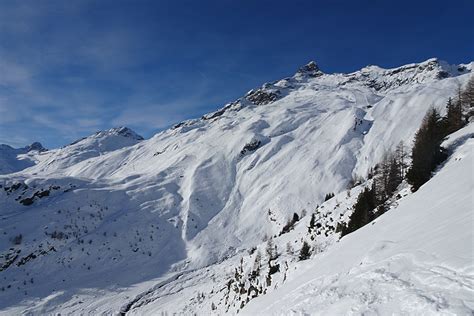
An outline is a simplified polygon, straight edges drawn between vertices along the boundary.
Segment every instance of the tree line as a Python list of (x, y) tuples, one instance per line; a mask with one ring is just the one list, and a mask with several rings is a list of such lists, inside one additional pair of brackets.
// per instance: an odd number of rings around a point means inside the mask
[(468, 82), (464, 89), (459, 88), (456, 97), (448, 100), (446, 106), (446, 114), (444, 118), (436, 108), (430, 108), (423, 119), (421, 125), (415, 135), (414, 142), (411, 152), (411, 163), (408, 165), (408, 152), (402, 141), (393, 151), (387, 152), (380, 163), (370, 170), (368, 179), (373, 179), (371, 187), (365, 188), (359, 195), (347, 224), (339, 224), (337, 230), (341, 233), (341, 237), (350, 233), (367, 224), (386, 211), (386, 203), (393, 195), (404, 179), (410, 184), (413, 192), (417, 191), (420, 187), (430, 179), (434, 170), (448, 157), (448, 153), (441, 146), (443, 139), (448, 135), (464, 127), (474, 117), (474, 75)]

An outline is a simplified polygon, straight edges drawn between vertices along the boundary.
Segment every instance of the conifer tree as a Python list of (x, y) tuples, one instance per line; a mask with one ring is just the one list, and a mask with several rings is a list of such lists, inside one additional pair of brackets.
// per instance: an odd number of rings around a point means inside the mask
[(404, 175), (404, 169), (406, 168), (404, 148), (403, 147), (403, 143), (399, 143), (395, 152), (390, 151), (386, 152), (381, 162), (376, 166), (373, 177), (374, 188), (373, 192), (376, 204), (381, 204), (391, 197), (399, 185), (403, 181)]
[(315, 228), (316, 222), (315, 213), (312, 213), (311, 218), (310, 220), (308, 229), (308, 233), (312, 233), (310, 232)]
[(400, 175), (402, 179), (404, 179), (407, 171), (408, 163), (407, 165), (407, 160), (408, 156), (406, 147), (403, 141), (400, 141), (395, 150), (395, 156), (398, 162), (400, 170)]
[(401, 169), (399, 160), (395, 156), (391, 156), (390, 159), (387, 182), (386, 191), (387, 197), (390, 197), (395, 191), (403, 179), (402, 176), (400, 172)]
[(325, 196), (324, 201), (326, 201), (330, 199), (335, 196), (334, 193), (327, 193)]
[(350, 217), (346, 227), (342, 228), (341, 237), (350, 233), (366, 225), (372, 220), (374, 215), (373, 212), (376, 206), (375, 196), (374, 189), (365, 188), (359, 195), (356, 203), (354, 206), (354, 210)]
[(287, 254), (292, 255), (293, 255), (294, 250), (290, 242), (289, 241), (286, 245), (286, 250)]
[(459, 99), (453, 102), (452, 98), (449, 98), (446, 106), (447, 110), (447, 115), (443, 120), (445, 132), (445, 136), (458, 130), (464, 126), (464, 123), (462, 111), (462, 99)]
[(302, 247), (299, 254), (299, 259), (300, 261), (309, 259), (311, 255), (311, 249), (309, 245), (305, 240), (302, 245)]
[(272, 238), (270, 236), (270, 239), (268, 239), (266, 247), (266, 250), (265, 250), (268, 257), (268, 261), (270, 261), (276, 259), (277, 255), (276, 251), (276, 247), (275, 246)]
[(260, 251), (257, 251), (254, 262), (252, 273), (252, 277), (254, 278), (260, 275), (261, 265), (261, 261), (262, 257)]
[(460, 106), (464, 108), (462, 109), (466, 114), (468, 121), (474, 114), (474, 75), (471, 75), (471, 76), (462, 92), (461, 91), (460, 97), (461, 95), (460, 101), (461, 99)]
[(430, 179), (431, 173), (439, 163), (443, 161), (446, 157), (440, 146), (443, 135), (439, 111), (433, 108), (432, 107), (425, 116), (420, 127), (415, 136), (415, 142), (412, 151), (412, 163), (407, 175), (407, 179), (412, 186), (412, 190), (415, 191), (423, 184)]

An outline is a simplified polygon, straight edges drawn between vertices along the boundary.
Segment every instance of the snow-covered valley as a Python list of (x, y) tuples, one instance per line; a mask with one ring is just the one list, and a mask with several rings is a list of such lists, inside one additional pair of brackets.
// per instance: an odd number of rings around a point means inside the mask
[[(431, 106), (445, 111), (446, 102), (472, 75), (473, 63), (453, 66), (434, 58), (424, 62), (387, 70), (372, 65), (350, 74), (324, 74), (314, 62), (303, 66), (294, 76), (266, 84), (218, 110), (200, 118), (183, 122), (146, 140), (126, 127), (96, 133), (60, 149), (28, 151), (0, 156), (0, 217), (0, 314), (65, 314), (157, 314), (162, 312), (184, 314), (332, 314), (449, 313), (470, 315), (474, 309), (473, 294), (473, 122), (450, 136), (443, 146), (452, 151), (448, 160), (418, 192), (411, 193), (406, 183), (399, 187), (399, 198), (393, 201), (390, 210), (365, 227), (339, 240), (336, 225), (347, 221), (359, 193), (370, 184), (367, 173), (402, 141), (410, 147), (424, 115)], [(315, 249), (310, 260), (298, 262), (298, 252), (305, 240)], [(295, 213), (294, 228), (282, 234), (282, 230)], [(276, 249), (272, 256), (267, 250), (270, 239)], [(316, 219), (316, 228), (308, 229), (312, 217)], [(332, 192), (336, 195), (325, 202), (325, 195)], [(252, 275), (258, 260), (259, 275)], [(21, 164), (27, 154), (30, 163)]]

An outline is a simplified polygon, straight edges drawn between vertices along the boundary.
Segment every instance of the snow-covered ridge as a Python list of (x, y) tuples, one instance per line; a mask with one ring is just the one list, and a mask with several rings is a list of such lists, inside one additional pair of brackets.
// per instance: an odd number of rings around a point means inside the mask
[(202, 120), (207, 120), (216, 119), (225, 113), (238, 111), (244, 107), (251, 106), (265, 105), (276, 101), (286, 96), (292, 91), (306, 87), (309, 80), (315, 86), (320, 85), (323, 87), (329, 84), (340, 86), (355, 84), (362, 84), (375, 91), (375, 92), (384, 93), (389, 90), (400, 89), (407, 87), (413, 88), (420, 84), (434, 82), (438, 80), (470, 73), (473, 68), (474, 62), (464, 64), (452, 65), (437, 58), (432, 58), (420, 63), (414, 63), (398, 67), (387, 69), (376, 66), (367, 66), (358, 71), (347, 74), (336, 73), (332, 74), (326, 74), (322, 72), (316, 62), (312, 61), (301, 67), (293, 76), (263, 84), (260, 88), (250, 90), (242, 97), (234, 101), (227, 104), (222, 108), (214, 112), (202, 116), (201, 120), (197, 119), (187, 120), (175, 125), (174, 129), (182, 127), (186, 130), (191, 126), (199, 126)]
[(126, 127), (119, 127), (103, 131), (99, 131), (92, 135), (80, 139), (70, 144), (59, 149), (54, 149), (36, 156), (38, 163), (30, 169), (32, 173), (45, 172), (50, 172), (59, 171), (74, 165), (80, 162), (111, 152), (134, 145), (144, 140), (144, 138), (136, 133), (132, 130)]
[(348, 76), (349, 80), (360, 80), (365, 81), (367, 85), (376, 90), (385, 90), (399, 88), (402, 86), (431, 82), (441, 79), (457, 76), (468, 73), (472, 70), (472, 65), (451, 65), (436, 58), (432, 58), (424, 62), (416, 64), (411, 64), (400, 67), (389, 69), (385, 69), (375, 66), (368, 66)]
[(119, 137), (129, 138), (133, 140), (140, 141), (145, 139), (129, 128), (127, 127), (115, 127), (117, 128), (112, 128), (108, 130), (101, 131), (97, 131), (97, 132), (90, 136), (79, 139), (75, 141), (68, 145), (68, 146), (73, 145), (93, 139), (105, 139), (110, 137), (121, 136)]
[(35, 142), (23, 148), (16, 149), (4, 144), (0, 144), (0, 174), (6, 174), (20, 171), (29, 167), (36, 166), (32, 172), (45, 171), (57, 171), (75, 164), (81, 161), (136, 144), (145, 139), (139, 135), (128, 127), (117, 127), (111, 129), (97, 132), (87, 137), (81, 138), (59, 149), (46, 150), (39, 142)]
[(35, 164), (36, 161), (34, 157), (35, 156), (47, 150), (39, 142), (35, 142), (23, 148), (14, 148), (8, 145), (4, 144), (0, 144), (0, 174), (6, 174), (16, 172), (24, 169)]

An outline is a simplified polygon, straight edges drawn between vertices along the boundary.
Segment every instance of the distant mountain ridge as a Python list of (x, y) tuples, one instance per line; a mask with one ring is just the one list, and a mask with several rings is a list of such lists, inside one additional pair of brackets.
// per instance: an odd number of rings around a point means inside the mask
[(16, 172), (22, 170), (35, 164), (35, 161), (33, 157), (35, 154), (39, 154), (47, 150), (39, 142), (35, 142), (30, 145), (26, 146), (22, 148), (14, 148), (8, 145), (4, 144), (0, 144), (0, 174), (6, 174)]
[[(129, 128), (127, 127), (117, 127), (106, 130), (97, 132), (87, 137), (81, 138), (59, 149), (47, 150), (38, 142), (32, 144), (21, 149), (14, 149), (7, 145), (0, 145), (0, 161), (4, 162), (0, 173), (6, 173), (17, 172), (29, 167), (34, 166), (38, 164), (37, 168), (45, 168), (49, 170), (53, 168), (63, 168), (84, 160), (109, 152), (137, 144), (145, 139)], [(28, 157), (23, 154), (31, 152)]]

